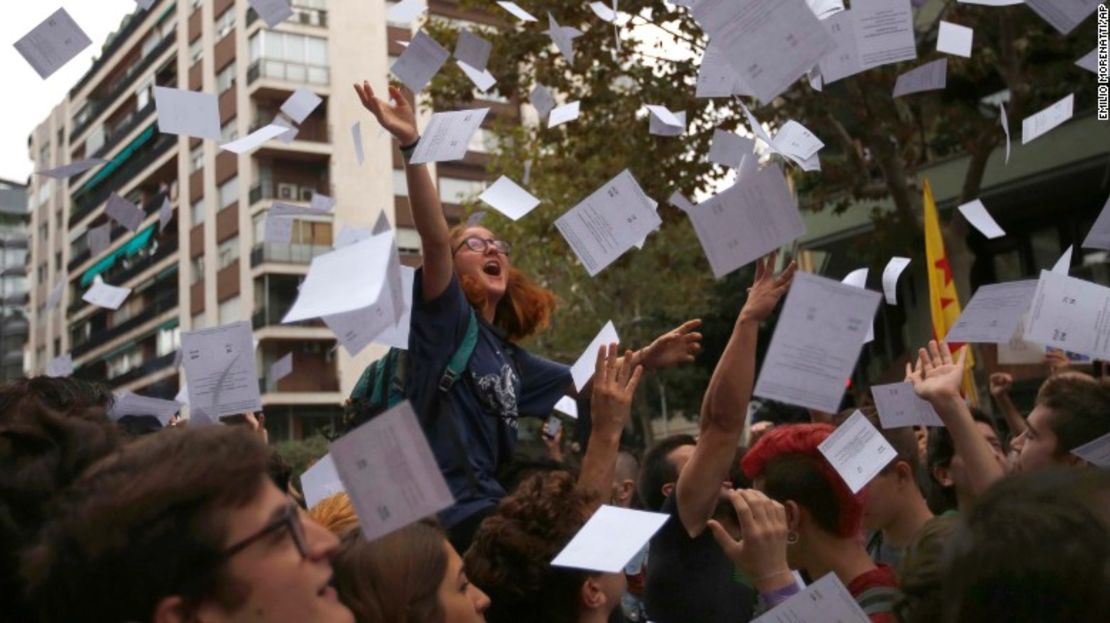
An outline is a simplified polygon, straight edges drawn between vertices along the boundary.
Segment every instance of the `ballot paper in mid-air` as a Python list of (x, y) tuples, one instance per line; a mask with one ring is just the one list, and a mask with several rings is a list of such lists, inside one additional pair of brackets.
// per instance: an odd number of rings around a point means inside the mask
[(549, 11), (549, 28), (546, 33), (569, 64), (573, 65), (575, 57), (573, 42), (574, 39), (584, 34), (576, 28), (559, 25), (552, 14)]
[(219, 141), (221, 137), (221, 127), (218, 100), (216, 95), (173, 88), (154, 86), (154, 95), (159, 131), (163, 133), (202, 138)]
[(282, 105), (280, 110), (298, 124), (303, 123), (306, 118), (324, 101), (310, 89), (302, 87), (296, 90)]
[(805, 226), (780, 170), (774, 166), (769, 166), (745, 176), (727, 190), (697, 205), (689, 214), (697, 235), (715, 276), (719, 279), (739, 268), (796, 239), (805, 232)]
[(411, 299), (406, 299), (405, 292), (406, 285), (411, 291), (411, 282), (405, 281), (392, 231), (388, 230), (369, 239), (343, 248), (344, 250), (368, 242), (386, 240), (390, 244), (385, 262), (373, 265), (381, 267), (383, 283), (377, 296), (372, 303), (349, 311), (321, 316), (322, 320), (336, 336), (340, 344), (353, 356), (357, 354), (384, 333), (400, 323), (407, 309), (411, 308)]
[(269, 140), (274, 139), (286, 133), (289, 129), (281, 124), (272, 123), (258, 129), (246, 136), (239, 139), (222, 144), (221, 149), (237, 154), (247, 153), (256, 149)]
[(526, 11), (514, 2), (508, 1), (498, 1), (497, 4), (507, 11), (509, 12), (519, 19), (526, 22), (536, 22), (538, 19)]
[(136, 231), (141, 224), (145, 217), (143, 210), (133, 203), (121, 197), (117, 193), (112, 193), (109, 197), (105, 210), (107, 215), (114, 220), (130, 231)]
[(1099, 72), (1097, 66), (1098, 60), (1097, 54), (1098, 52), (1098, 48), (1097, 46), (1075, 62), (1075, 65), (1081, 68), (1096, 74)]
[(807, 5), (819, 19), (823, 20), (845, 9), (844, 5), (842, 0), (806, 0)]
[(929, 402), (917, 396), (911, 383), (906, 382), (881, 385), (872, 385), (871, 390), (880, 422), (884, 429), (915, 426), (942, 427), (943, 423)]
[(896, 98), (911, 94), (928, 91), (945, 89), (946, 84), (947, 58), (941, 58), (912, 69), (898, 76), (895, 85), (892, 96)]
[(1110, 360), (1110, 288), (1076, 278), (1042, 270), (1030, 310), (1030, 314), (1024, 337), (1027, 341), (1076, 353), (1103, 360)]
[(956, 322), (949, 330), (945, 341), (956, 343), (1008, 343), (1029, 307), (1037, 286), (1037, 280), (1024, 280), (984, 285), (978, 289), (964, 308)]
[(191, 418), (200, 415), (214, 423), (220, 416), (260, 411), (262, 407), (251, 326), (249, 322), (241, 321), (216, 327), (181, 333), (182, 365), (186, 373)]
[(409, 24), (426, 10), (425, 0), (403, 0), (392, 5), (389, 9), (387, 16), (387, 21), (392, 24)]
[(580, 101), (575, 101), (553, 108), (548, 117), (548, 129), (553, 128), (570, 122), (578, 118), (580, 113)]
[(457, 60), (466, 64), (480, 72), (486, 69), (492, 49), (492, 43), (480, 36), (468, 30), (460, 30), (458, 36), (454, 53)]
[(1023, 120), (1022, 129), (1022, 145), (1026, 144), (1057, 127), (1071, 118), (1073, 114), (1074, 94), (1070, 94), (1048, 107)]
[(471, 81), (480, 92), (485, 93), (496, 84), (496, 78), (490, 73), (488, 69), (479, 70), (462, 61), (458, 61), (458, 65), (460, 69)]
[(57, 281), (50, 291), (47, 298), (46, 305), (46, 310), (51, 310), (57, 307), (61, 302), (65, 287), (67, 283), (67, 277), (64, 273), (57, 278)]
[(87, 237), (87, 241), (90, 249), (91, 257), (95, 257), (107, 249), (110, 244), (110, 237), (111, 223), (105, 223), (105, 224), (88, 230)]
[(388, 327), (373, 338), (373, 343), (392, 348), (407, 350), (411, 325), (411, 315), (413, 300), (413, 290), (415, 278), (415, 268), (401, 265), (400, 269), (401, 275), (401, 291), (403, 303), (402, 313), (394, 326)]
[(1110, 468), (1110, 433), (1109, 433), (1073, 449), (1071, 453), (1098, 467), (1105, 469)]
[(553, 409), (570, 417), (576, 419), (578, 418), (577, 400), (569, 396), (564, 396), (558, 400), (554, 406)]
[(479, 196), (480, 200), (511, 219), (515, 221), (527, 214), (539, 204), (539, 200), (506, 176), (502, 176)]
[(91, 287), (82, 295), (82, 300), (91, 304), (108, 309), (117, 310), (131, 293), (131, 288), (111, 286), (96, 278)]
[(35, 174), (56, 179), (65, 179), (100, 166), (109, 162), (110, 160), (99, 158), (92, 158), (74, 162), (58, 167), (46, 170), (37, 171)]
[(628, 562), (644, 547), (669, 518), (667, 514), (628, 509), (603, 504), (590, 518), (551, 562), (552, 566), (610, 573), (621, 573)]
[(824, 20), (822, 24), (834, 42), (833, 48), (819, 59), (818, 66), (823, 83), (829, 84), (863, 71), (855, 34), (855, 15), (854, 11), (849, 10), (836, 13)]
[(755, 149), (755, 143), (752, 139), (720, 129), (715, 129), (713, 135), (708, 156), (710, 162), (738, 170), (746, 158), (756, 158)]
[(404, 51), (391, 68), (391, 72), (414, 93), (419, 93), (433, 78), (450, 56), (450, 52), (429, 36), (424, 31), (420, 31), (412, 39)]
[(967, 58), (971, 56), (974, 32), (971, 28), (941, 20), (939, 24), (937, 40), (937, 51)]
[(289, 0), (249, 0), (249, 4), (266, 24), (269, 28), (273, 28), (293, 15)]
[(388, 233), (337, 249), (313, 259), (295, 302), (283, 319), (282, 323), (288, 323), (328, 316), (371, 306), (377, 302), (385, 285), (391, 256), (395, 249), (392, 235)]
[(896, 458), (896, 453), (890, 444), (862, 413), (857, 410), (849, 418), (839, 425), (831, 435), (818, 445), (818, 449), (843, 479), (853, 494), (857, 493), (891, 461)]
[(124, 392), (115, 396), (112, 406), (108, 414), (111, 419), (116, 420), (126, 416), (152, 416), (158, 419), (163, 427), (169, 424), (170, 420), (180, 411), (182, 404), (173, 400), (167, 400), (135, 394), (130, 392)]
[(985, 206), (979, 199), (958, 206), (958, 210), (973, 227), (989, 239), (993, 239), (1005, 236), (1005, 231), (1000, 227), (987, 210)]
[(1108, 198), (1082, 244), (1082, 248), (1092, 248), (1097, 249), (1110, 250), (1110, 198)]
[(893, 305), (897, 305), (897, 284), (900, 276), (911, 260), (903, 257), (892, 257), (884, 269), (882, 277), (882, 283), (885, 297), (888, 304)]
[(707, 45), (700, 64), (696, 84), (696, 98), (730, 97), (734, 95), (752, 95), (751, 91), (743, 82), (736, 71), (726, 57), (721, 45), (711, 40)]
[(307, 508), (311, 510), (318, 503), (331, 496), (345, 491), (334, 462), (329, 452), (322, 457), (301, 475), (301, 488), (304, 494)]
[(348, 494), (359, 518), (363, 538), (371, 541), (450, 506), (454, 500), (411, 405), (405, 401), (348, 433), (330, 445), (330, 453), (345, 490)]
[(536, 84), (531, 91), (529, 96), (529, 100), (540, 116), (542, 122), (555, 107), (557, 103), (554, 97), (544, 85), (540, 84)]
[(270, 365), (269, 378), (270, 382), (275, 384), (280, 380), (291, 374), (293, 370), (293, 353), (290, 352)]
[(1067, 275), (1069, 274), (1072, 260), (1074, 245), (1070, 245), (1061, 255), (1051, 269), (1051, 271), (1058, 274)]
[(352, 141), (355, 153), (356, 160), (359, 165), (363, 164), (365, 159), (365, 155), (362, 135), (361, 130), (361, 122), (357, 122), (351, 126)]
[(1066, 35), (1072, 31), (1092, 13), (1100, 5), (1100, 0), (1025, 0), (1025, 4), (1050, 24), (1062, 34)]
[(602, 346), (620, 342), (619, 336), (612, 321), (608, 321), (573, 365), (571, 369), (572, 378), (575, 384), (576, 390), (581, 390), (592, 377), (595, 371), (598, 352)]
[(46, 364), (44, 374), (49, 377), (56, 378), (67, 377), (73, 374), (74, 368), (72, 358), (70, 354), (65, 354), (51, 360)]
[(92, 43), (90, 39), (64, 8), (60, 8), (14, 43), (14, 47), (42, 79), (48, 78)]
[(159, 233), (163, 232), (172, 219), (173, 217), (173, 209), (168, 197), (165, 197), (157, 215), (159, 216)]
[(656, 105), (646, 105), (645, 107), (648, 111), (651, 117), (656, 119), (664, 125), (679, 129), (685, 129), (685, 124), (684, 120), (680, 120), (677, 115), (664, 106)]
[(834, 572), (830, 572), (823, 577), (751, 622), (755, 623), (869, 623), (870, 619)]
[(881, 299), (881, 294), (799, 271), (795, 276), (785, 301), (754, 391), (756, 396), (828, 412), (837, 412), (845, 387), (857, 361), (867, 333)]
[(671, 112), (678, 125), (674, 125), (663, 122), (660, 118), (653, 114), (649, 115), (649, 134), (657, 136), (673, 137), (682, 136), (686, 130), (687, 115), (686, 111)]
[(655, 209), (657, 204), (646, 195), (629, 170), (625, 170), (558, 218), (555, 224), (591, 277), (595, 276), (602, 270), (658, 228), (662, 222)]
[[(862, 288), (866, 288), (866, 283), (869, 272), (869, 268), (861, 268), (852, 271), (841, 280), (841, 283), (855, 287)], [(874, 327), (873, 323), (868, 329), (865, 339), (865, 344), (874, 340)]]
[(433, 113), (410, 160), (414, 164), (459, 160), (464, 158), (472, 136), (482, 124), (490, 109), (486, 107), (448, 112)]
[(1000, 123), (1004, 132), (1005, 142), (1005, 151), (1004, 164), (1008, 164), (1011, 154), (1011, 139), (1008, 116), (1004, 102), (999, 102), (999, 107)]
[(807, 128), (794, 120), (789, 120), (780, 127), (773, 138), (772, 145), (775, 151), (799, 163), (806, 161), (815, 155), (824, 147), (824, 143)]
[(917, 57), (913, 26), (913, 8), (910, 0), (856, 0), (851, 3), (851, 12), (854, 18), (855, 35), (862, 69), (865, 70), (884, 65), (913, 59)]

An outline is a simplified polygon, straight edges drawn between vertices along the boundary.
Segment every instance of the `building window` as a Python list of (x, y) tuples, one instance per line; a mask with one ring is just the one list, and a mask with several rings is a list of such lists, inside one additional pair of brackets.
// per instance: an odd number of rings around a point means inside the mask
[(119, 354), (107, 360), (107, 378), (112, 379), (122, 375), (142, 365), (142, 352), (136, 350)]
[(405, 171), (396, 169), (392, 171), (393, 177), (393, 194), (396, 196), (403, 196), (407, 197), (408, 195), (407, 177)]
[(189, 53), (192, 64), (193, 63), (199, 62), (203, 57), (204, 50), (202, 37), (198, 37), (198, 39), (190, 44)]
[(239, 258), (240, 244), (238, 235), (231, 238), (219, 244), (218, 249), (218, 269), (221, 270), (235, 263)]
[(439, 177), (438, 184), (440, 200), (445, 203), (458, 204), (474, 198), (486, 188), (486, 182), (481, 180), (473, 180), (445, 177)]
[(239, 197), (239, 185), (237, 175), (220, 186), (219, 191), (219, 206), (221, 210), (226, 208), (238, 201)]
[(171, 328), (165, 328), (159, 329), (156, 338), (156, 356), (161, 357), (177, 351), (180, 346), (180, 327), (175, 326)]
[(232, 30), (235, 28), (235, 7), (232, 5), (215, 19), (216, 39), (221, 39)]
[(232, 61), (222, 70), (218, 73), (216, 77), (217, 93), (222, 93), (233, 87), (236, 83), (236, 63)]
[(223, 325), (241, 320), (241, 312), (240, 297), (236, 296), (219, 304), (218, 311), (218, 325)]
[(327, 40), (323, 38), (290, 33), (263, 30), (256, 33), (250, 40), (250, 59), (252, 63), (259, 62), (259, 72), (266, 77), (296, 82), (307, 82), (319, 84), (329, 83)]
[(191, 221), (193, 227), (201, 224), (205, 222), (206, 215), (205, 202), (202, 197), (192, 204), (190, 209)]
[(204, 145), (201, 144), (191, 151), (190, 158), (190, 173), (194, 173), (197, 171), (202, 169), (204, 165)]
[(221, 142), (224, 143), (236, 140), (239, 137), (237, 125), (237, 118), (234, 117), (221, 127)]
[(190, 260), (191, 273), (190, 278), (190, 284), (194, 285), (198, 282), (203, 280), (205, 276), (205, 268), (204, 255), (200, 255)]
[(399, 253), (412, 254), (420, 254), (421, 250), (420, 238), (418, 233), (415, 229), (411, 228), (398, 227), (395, 231), (395, 238)]

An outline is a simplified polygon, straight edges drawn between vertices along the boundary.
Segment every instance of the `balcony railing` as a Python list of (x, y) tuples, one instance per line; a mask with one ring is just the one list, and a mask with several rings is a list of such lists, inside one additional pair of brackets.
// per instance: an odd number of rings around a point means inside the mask
[(176, 289), (157, 296), (152, 303), (140, 312), (116, 326), (99, 331), (91, 335), (84, 341), (78, 344), (74, 344), (71, 351), (72, 356), (77, 357), (126, 333), (166, 312), (178, 307), (178, 294)]
[(309, 264), (314, 258), (334, 250), (331, 246), (306, 244), (288, 244), (262, 243), (254, 246), (251, 252), (251, 266), (255, 267), (265, 262), (270, 262), (300, 264)]
[(176, 358), (176, 351), (171, 353), (154, 358), (144, 363), (139, 366), (109, 380), (113, 387), (117, 387), (134, 381), (153, 373), (172, 366)]
[(248, 69), (247, 84), (252, 84), (260, 78), (267, 78), (302, 84), (307, 83), (325, 85), (330, 84), (330, 71), (328, 67), (311, 65), (268, 59), (260, 59), (251, 64)]
[(101, 274), (105, 282), (115, 284), (122, 284), (174, 253), (178, 250), (178, 241), (176, 237), (167, 240), (157, 240), (158, 249), (154, 254), (143, 257), (135, 256), (121, 260), (117, 265)]
[(251, 206), (265, 199), (274, 199), (287, 202), (309, 202), (313, 193), (332, 195), (330, 184), (326, 182), (320, 182), (314, 185), (310, 184), (302, 184), (291, 182), (276, 181), (267, 183), (260, 183), (251, 188), (249, 194), (249, 201)]
[[(177, 145), (177, 135), (159, 134), (155, 131), (155, 137), (152, 145), (145, 145), (135, 153), (126, 156), (126, 161), (118, 168), (98, 183), (94, 189), (74, 199), (74, 203), (68, 225), (72, 227), (98, 207), (114, 191), (119, 189), (125, 182), (133, 177), (159, 157)], [(152, 125), (151, 130), (155, 130)]]
[(256, 330), (271, 326), (321, 327), (325, 326), (321, 320), (317, 319), (312, 319), (289, 323), (281, 323), (281, 320), (292, 306), (291, 301), (289, 304), (279, 305), (277, 304), (267, 305), (252, 314), (252, 327)]
[[(331, 143), (331, 130), (329, 125), (316, 119), (307, 119), (304, 123), (299, 126), (298, 132), (294, 140), (324, 143)], [(273, 122), (277, 115), (270, 111), (259, 111), (259, 114), (249, 131), (253, 132)]]
[(113, 129), (105, 131), (105, 142), (88, 157), (98, 157), (108, 152), (113, 148), (125, 137), (138, 126), (146, 121), (155, 111), (155, 105), (154, 101), (150, 101), (143, 108), (135, 110), (124, 120)]

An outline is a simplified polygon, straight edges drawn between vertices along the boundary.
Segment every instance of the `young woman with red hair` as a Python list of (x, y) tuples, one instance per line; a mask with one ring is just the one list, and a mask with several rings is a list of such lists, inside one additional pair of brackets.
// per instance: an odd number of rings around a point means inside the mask
[[(457, 550), (465, 551), (477, 527), (506, 493), (494, 477), (498, 464), (511, 457), (517, 434), (517, 419), (522, 416), (547, 416), (559, 397), (576, 394), (569, 367), (531, 354), (518, 346), (519, 341), (546, 327), (555, 303), (553, 295), (510, 265), (511, 244), (484, 227), (463, 225), (450, 230), (427, 166), (407, 163), (419, 140), (414, 111), (400, 90), (391, 86), (388, 102), (377, 98), (367, 81), (354, 87), (364, 105), (401, 146), (413, 219), (421, 240), (423, 264), (416, 274), (409, 346), (408, 397), (422, 418), (425, 432), (457, 502), (439, 516)], [(693, 330), (701, 323), (695, 319), (660, 337), (644, 349), (629, 355), (649, 370), (692, 361), (702, 336)], [(449, 361), (466, 337), (474, 313), (478, 319), (478, 337), (465, 374), (446, 393), (442, 413), (449, 417), (435, 417), (437, 391)]]

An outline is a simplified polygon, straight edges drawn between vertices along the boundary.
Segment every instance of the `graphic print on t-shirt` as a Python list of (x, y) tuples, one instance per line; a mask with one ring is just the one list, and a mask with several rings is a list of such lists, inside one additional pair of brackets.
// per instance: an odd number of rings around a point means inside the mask
[(493, 414), (499, 416), (512, 430), (517, 428), (518, 411), (516, 390), (519, 380), (511, 365), (503, 362), (500, 373), (493, 373), (482, 376), (472, 373), (472, 378), (477, 389), (479, 398), (485, 408)]

